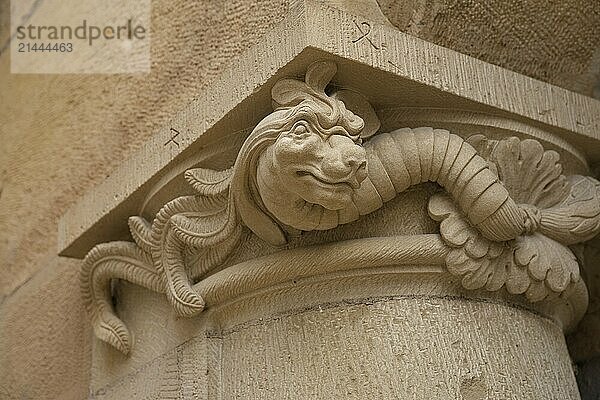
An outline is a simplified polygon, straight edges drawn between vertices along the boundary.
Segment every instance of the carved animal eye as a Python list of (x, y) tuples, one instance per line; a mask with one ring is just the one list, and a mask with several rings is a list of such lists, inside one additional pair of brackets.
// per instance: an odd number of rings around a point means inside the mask
[(308, 134), (308, 129), (306, 125), (302, 124), (298, 124), (293, 128), (292, 133), (296, 136), (306, 136), (307, 132)]

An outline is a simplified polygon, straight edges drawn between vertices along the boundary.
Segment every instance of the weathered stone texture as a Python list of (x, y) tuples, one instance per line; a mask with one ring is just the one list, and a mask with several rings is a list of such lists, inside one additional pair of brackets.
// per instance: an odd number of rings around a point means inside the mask
[(41, 262), (40, 271), (24, 286), (4, 301), (0, 310), (0, 399), (80, 399), (85, 397), (89, 380), (91, 333), (85, 323), (87, 317), (78, 292), (78, 261), (59, 259), (50, 251), (39, 256), (46, 260)]
[[(44, 398), (78, 399), (86, 396), (89, 376), (88, 323), (81, 310), (77, 278), (79, 262), (59, 259), (56, 255), (57, 219), (82, 193), (104, 180), (111, 171), (161, 125), (199, 93), (207, 82), (219, 74), (223, 66), (253, 44), (283, 17), (287, 8), (287, 1), (253, 1), (236, 0), (223, 2), (154, 1), (152, 5), (152, 72), (146, 75), (11, 75), (9, 55), (4, 50), (8, 39), (9, 1), (0, 4), (0, 105), (0, 227), (0, 299), (5, 299), (0, 306), (0, 360), (0, 373), (3, 391), (18, 397), (40, 399)], [(51, 271), (57, 273), (53, 281), (43, 282)]]
[(440, 45), (541, 80), (590, 96), (600, 98), (600, 2), (585, 0), (546, 1), (536, 0), (378, 0), (383, 12), (394, 26), (403, 31)]
[(147, 137), (198, 94), (209, 80), (217, 76), (225, 64), (253, 44), (285, 15), (285, 1), (239, 1), (224, 2), (153, 2), (152, 72), (148, 74), (124, 75), (23, 75), (9, 74), (9, 56), (5, 52), (0, 59), (1, 66), (2, 108), (0, 115), (4, 156), (0, 161), (0, 170), (5, 172), (0, 217), (4, 227), (2, 238), (4, 264), (0, 278), (0, 294), (6, 295), (28, 279), (41, 252), (55, 247), (56, 220), (85, 190), (100, 182)]
[[(196, 336), (143, 364), (130, 360), (124, 361), (119, 353), (96, 348), (94, 364), (96, 380), (92, 385), (92, 392), (98, 400), (124, 399), (134, 393), (141, 398), (184, 398), (190, 388), (203, 398), (248, 399), (440, 399), (478, 400), (483, 399), (551, 399), (562, 400), (579, 398), (561, 329), (556, 323), (522, 308), (490, 301), (440, 296), (414, 296), (410, 295), (337, 303), (328, 303), (302, 310), (294, 310), (239, 324), (208, 338), (202, 330), (202, 321), (176, 330)], [(129, 285), (124, 286), (125, 301), (139, 309), (142, 302), (156, 304), (165, 321), (172, 321), (167, 308), (150, 300), (154, 295)], [(143, 341), (150, 339), (151, 333), (137, 327)], [(113, 369), (120, 369), (121, 376), (106, 379)], [(148, 308), (141, 311), (147, 316), (154, 311)], [(148, 318), (135, 322), (148, 325)], [(167, 329), (158, 327), (168, 337)]]
[[(567, 353), (563, 335), (555, 324), (530, 312), (498, 304), (439, 298), (400, 298), (386, 301), (311, 310), (304, 313), (281, 317), (235, 329), (224, 335), (222, 349), (223, 397), (231, 399), (326, 399), (330, 393), (343, 394), (343, 399), (459, 399), (468, 400), (491, 399), (579, 399), (568, 358), (554, 356)], [(490, 320), (489, 314), (498, 317)], [(282, 380), (290, 384), (281, 385)]]

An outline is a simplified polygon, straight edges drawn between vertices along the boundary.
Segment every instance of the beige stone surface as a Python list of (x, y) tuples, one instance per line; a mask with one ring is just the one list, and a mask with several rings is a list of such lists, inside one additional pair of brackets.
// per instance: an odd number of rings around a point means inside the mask
[[(538, 129), (529, 130), (580, 162), (584, 175), (588, 160), (598, 159), (596, 101), (508, 71), (403, 34), (383, 25), (371, 25), (355, 16), (323, 5), (306, 2), (296, 4), (289, 16), (252, 51), (240, 56), (203, 94), (167, 124), (98, 188), (87, 193), (61, 220), (61, 247), (67, 255), (78, 256), (90, 247), (82, 267), (82, 290), (96, 336), (126, 354), (132, 351), (132, 334), (113, 310), (110, 294), (111, 279), (122, 279), (165, 295), (178, 315), (191, 318), (216, 305), (222, 292), (232, 301), (258, 282), (280, 276), (279, 272), (297, 268), (299, 276), (321, 264), (335, 271), (350, 264), (380, 266), (379, 262), (427, 262), (443, 258), (450, 273), (461, 277), (465, 289), (505, 290), (535, 303), (561, 295), (573, 304), (574, 322), (584, 313), (587, 300), (576, 257), (566, 246), (593, 238), (600, 227), (599, 183), (592, 178), (570, 174), (559, 160), (559, 154), (519, 131), (526, 119), (536, 120)], [(297, 231), (330, 230), (369, 214), (410, 187), (431, 181), (438, 184), (453, 200), (434, 197), (429, 201), (429, 216), (440, 223), (440, 237), (409, 237), (392, 247), (379, 243), (338, 245), (343, 257), (317, 259), (301, 250), (285, 260), (267, 258), (229, 267), (226, 259), (238, 248), (243, 227), (274, 247), (284, 247)], [(384, 133), (376, 111), (417, 105), (463, 116), (473, 107), (472, 121), (482, 121), (484, 112), (510, 120), (499, 140), (478, 134), (466, 140), (466, 134), (427, 126), (408, 128), (403, 120)], [(187, 159), (201, 167), (187, 169), (183, 174), (190, 187), (187, 196), (179, 196), (163, 205), (152, 205), (156, 213), (133, 211), (171, 183), (163, 178), (178, 176)], [(230, 157), (236, 141), (221, 144), (219, 139), (227, 137), (248, 122), (246, 106), (260, 117), (271, 99), (274, 107), (246, 137), (234, 162)], [(256, 56), (274, 50), (278, 57), (262, 64), (262, 69), (252, 69)], [(198, 154), (223, 155), (234, 167), (219, 167), (214, 160), (196, 158)], [(164, 151), (170, 131), (187, 132), (177, 138), (182, 144)], [(126, 218), (134, 242), (107, 242), (121, 238)], [(396, 52), (387, 53), (387, 48), (408, 49), (402, 57)], [(250, 271), (236, 280), (233, 275), (240, 270)], [(235, 89), (239, 77), (244, 77), (245, 86)], [(226, 275), (220, 279), (211, 274), (220, 269)], [(358, 29), (363, 38), (348, 40)], [(590, 114), (589, 125), (576, 123)], [(565, 332), (573, 328), (572, 323), (563, 321)], [(400, 89), (414, 86), (412, 96)], [(304, 79), (295, 78), (299, 70), (306, 74)], [(549, 108), (539, 113), (540, 103)], [(511, 101), (527, 97), (527, 102)]]
[(357, 399), (458, 399), (469, 400), (492, 399), (549, 399), (562, 400), (579, 398), (562, 333), (551, 322), (525, 311), (501, 305), (431, 297), (426, 299), (400, 298), (327, 308), (321, 307), (298, 314), (283, 316), (233, 329), (224, 333), (222, 347), (223, 397), (234, 399), (317, 399), (332, 398)]
[[(10, 75), (8, 55), (4, 52), (7, 35), (9, 1), (0, 3), (0, 105), (0, 241), (0, 377), (0, 397), (78, 399), (86, 397), (89, 377), (89, 331), (76, 286), (78, 263), (56, 257), (58, 217), (83, 193), (104, 180), (113, 169), (148, 137), (201, 92), (209, 80), (217, 76), (227, 64), (283, 18), (288, 3), (284, 1), (236, 1), (221, 2), (153, 1), (152, 71), (149, 75), (101, 76), (68, 76)], [(562, 347), (549, 327), (545, 338), (558, 350)], [(587, 75), (585, 68), (578, 66), (577, 74)], [(589, 85), (585, 83), (582, 90), (575, 89), (587, 94)], [(562, 360), (557, 370), (564, 372)]]
[(592, 0), (568, 0), (551, 2), (543, 0), (468, 0), (464, 1), (446, 0), (378, 0), (384, 14), (398, 29), (429, 41), (474, 57), (583, 94), (600, 98), (600, 3)]
[[(217, 3), (155, 2), (153, 8), (152, 72), (147, 75), (9, 75), (8, 53), (2, 53), (2, 115), (2, 139), (4, 180), (0, 218), (7, 225), (2, 239), (7, 255), (1, 283), (2, 293), (7, 294), (30, 276), (35, 256), (54, 245), (46, 238), (55, 236), (57, 217), (85, 191), (103, 180), (131, 151), (195, 97), (209, 80), (218, 75), (225, 64), (252, 44), (285, 14), (285, 3), (277, 1), (234, 1)], [(26, 218), (32, 209), (37, 210), (38, 218)], [(8, 24), (8, 13), (3, 11), (4, 24)]]
[(39, 272), (35, 275), (3, 302), (0, 309), (0, 399), (80, 399), (85, 397), (89, 382), (90, 354), (92, 339), (86, 323), (87, 315), (76, 287), (79, 279), (78, 266), (76, 262), (56, 257), (53, 251), (40, 254)]
[[(508, 303), (500, 297), (492, 299), (481, 293), (471, 298), (441, 270), (431, 268), (428, 274), (407, 268), (358, 269), (356, 274), (349, 273), (301, 279), (295, 284), (277, 285), (216, 309), (191, 323), (175, 319), (166, 302), (150, 292), (124, 283), (119, 293), (121, 299), (120, 311), (135, 325), (142, 348), (127, 359), (109, 347), (96, 342), (91, 392), (99, 399), (122, 399), (134, 394), (142, 398), (164, 398), (187, 399), (192, 392), (204, 399), (232, 398), (271, 399), (375, 398), (532, 400), (537, 399), (579, 399), (561, 328), (556, 322), (522, 306)], [(164, 348), (165, 339), (178, 337), (181, 342)]]
[[(192, 158), (189, 153), (203, 155), (214, 150), (215, 137), (236, 137), (222, 146), (233, 147), (243, 131), (256, 125), (271, 109), (270, 89), (275, 79), (304, 74), (310, 64), (321, 58), (336, 60), (339, 68), (332, 84), (360, 92), (372, 102), (377, 110), (400, 107), (450, 108), (503, 116), (541, 127), (586, 156), (591, 163), (600, 159), (600, 149), (596, 141), (600, 125), (600, 103), (590, 98), (567, 91), (404, 34), (384, 24), (370, 26), (369, 38), (362, 38), (357, 16), (310, 1), (296, 3), (284, 21), (271, 32), (250, 52), (225, 69), (223, 75), (165, 125), (101, 185), (89, 192), (69, 210), (61, 220), (59, 250), (65, 255), (81, 257), (95, 244), (125, 235), (124, 224), (112, 223), (138, 213), (138, 205), (174, 167), (181, 168), (181, 161)], [(172, 135), (172, 127), (180, 132), (181, 145), (164, 150), (164, 144)], [(278, 56), (264, 60), (261, 70), (255, 68), (256, 54), (267, 54), (275, 50)], [(196, 159), (196, 163), (203, 161), (205, 167), (223, 169), (212, 160)], [(230, 89), (220, 102), (214, 102), (222, 88)], [(245, 84), (240, 87), (235, 84), (241, 75)], [(145, 167), (136, 174), (129, 173), (141, 165)], [(115, 196), (114, 187), (124, 188)]]
[[(224, 65), (251, 45), (283, 17), (288, 2), (280, 1), (172, 2), (154, 1), (152, 13), (152, 72), (147, 75), (15, 75), (9, 73), (9, 56), (4, 50), (8, 39), (9, 1), (1, 1), (0, 12), (2, 30), (0, 44), (0, 176), (2, 191), (0, 195), (0, 297), (4, 300), (0, 306), (1, 323), (0, 370), (2, 391), (18, 398), (53, 399), (80, 399), (86, 396), (89, 376), (88, 322), (82, 313), (77, 280), (79, 263), (56, 257), (58, 217), (85, 191), (100, 183), (127, 155), (199, 93), (208, 81), (218, 75)], [(50, 274), (55, 274), (52, 281), (44, 282)]]

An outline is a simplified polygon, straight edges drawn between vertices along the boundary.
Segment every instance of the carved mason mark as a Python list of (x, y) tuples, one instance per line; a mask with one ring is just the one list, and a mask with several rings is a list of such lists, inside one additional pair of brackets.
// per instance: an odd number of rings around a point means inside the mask
[(355, 20), (352, 21), (361, 34), (362, 35), (357, 38), (352, 40), (352, 43), (357, 43), (364, 39), (365, 40), (367, 40), (374, 49), (379, 50), (380, 48), (373, 42), (369, 36), (372, 30), (370, 23), (366, 22), (361, 22), (360, 24)]
[(179, 147), (179, 143), (175, 140), (180, 134), (181, 133), (177, 130), (173, 128), (170, 128), (171, 138), (166, 142), (165, 142), (163, 146), (166, 146), (170, 144), (171, 143), (177, 147)]

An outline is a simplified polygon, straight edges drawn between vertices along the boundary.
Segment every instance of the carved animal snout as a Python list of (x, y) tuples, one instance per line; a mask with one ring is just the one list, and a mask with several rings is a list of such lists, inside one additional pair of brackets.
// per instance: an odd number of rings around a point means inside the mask
[(367, 170), (366, 153), (364, 148), (354, 142), (351, 138), (340, 135), (333, 135), (327, 140), (331, 148), (327, 151), (322, 161), (322, 173), (334, 182), (344, 182), (348, 183), (355, 188), (358, 188), (367, 175)]

